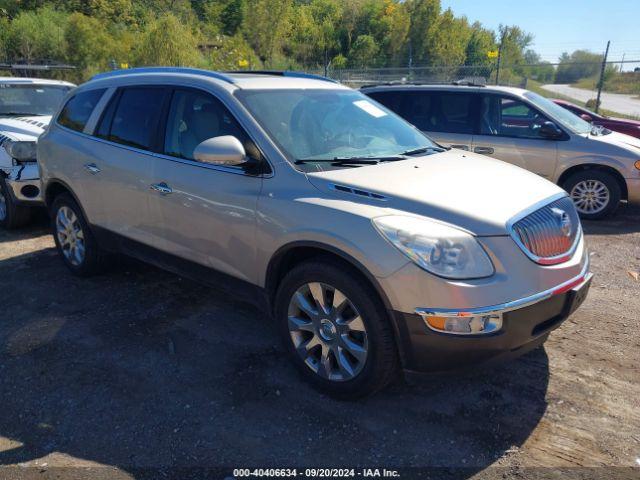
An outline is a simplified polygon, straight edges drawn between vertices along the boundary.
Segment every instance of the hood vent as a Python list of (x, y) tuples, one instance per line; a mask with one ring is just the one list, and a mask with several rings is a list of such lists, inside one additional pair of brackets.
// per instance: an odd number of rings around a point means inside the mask
[(47, 124), (33, 119), (28, 117), (15, 117), (14, 120), (20, 121), (26, 123), (36, 126), (43, 129), (47, 126)]
[(354, 188), (342, 185), (335, 184), (331, 184), (330, 187), (335, 190), (346, 193), (359, 196), (381, 201), (385, 201), (388, 200), (388, 197), (377, 193), (372, 192)]

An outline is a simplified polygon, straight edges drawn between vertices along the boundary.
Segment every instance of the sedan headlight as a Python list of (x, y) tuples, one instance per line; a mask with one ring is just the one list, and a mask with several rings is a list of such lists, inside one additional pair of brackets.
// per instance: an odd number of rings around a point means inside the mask
[(36, 160), (36, 142), (32, 141), (17, 141), (7, 140), (4, 145), (4, 149), (5, 148), (10, 157), (20, 161), (25, 161)]
[(425, 219), (406, 216), (386, 216), (375, 218), (373, 222), (378, 231), (397, 248), (420, 267), (429, 272), (439, 276), (451, 279), (470, 279), (487, 277), (493, 275), (494, 271), (493, 265), (487, 254), (474, 237), (465, 231)]

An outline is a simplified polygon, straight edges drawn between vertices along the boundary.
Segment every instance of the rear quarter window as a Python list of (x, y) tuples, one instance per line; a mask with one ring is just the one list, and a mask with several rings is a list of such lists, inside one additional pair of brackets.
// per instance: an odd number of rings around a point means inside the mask
[(58, 117), (57, 124), (76, 131), (82, 132), (94, 109), (104, 93), (106, 89), (98, 89), (81, 92), (71, 97), (67, 102)]

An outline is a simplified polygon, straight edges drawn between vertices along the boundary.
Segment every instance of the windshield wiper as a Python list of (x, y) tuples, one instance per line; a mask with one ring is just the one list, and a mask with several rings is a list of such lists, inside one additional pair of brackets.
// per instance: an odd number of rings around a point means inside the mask
[(327, 163), (343, 165), (347, 165), (351, 164), (358, 165), (374, 165), (383, 162), (403, 160), (406, 157), (398, 155), (393, 156), (377, 157), (335, 157), (332, 159), (312, 159), (314, 158), (297, 159), (294, 164), (317, 163)]
[(403, 152), (402, 151), (400, 155), (408, 156), (420, 154), (429, 152), (440, 153), (446, 151), (444, 148), (438, 147), (428, 146), (424, 146), (426, 147), (421, 147), (409, 150)]

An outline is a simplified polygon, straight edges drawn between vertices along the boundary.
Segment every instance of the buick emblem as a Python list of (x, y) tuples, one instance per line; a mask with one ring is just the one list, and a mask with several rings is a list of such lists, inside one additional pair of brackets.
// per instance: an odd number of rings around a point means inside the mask
[(572, 228), (572, 222), (570, 217), (564, 210), (557, 208), (552, 208), (551, 210), (555, 217), (559, 228), (563, 235), (567, 237), (571, 236)]

